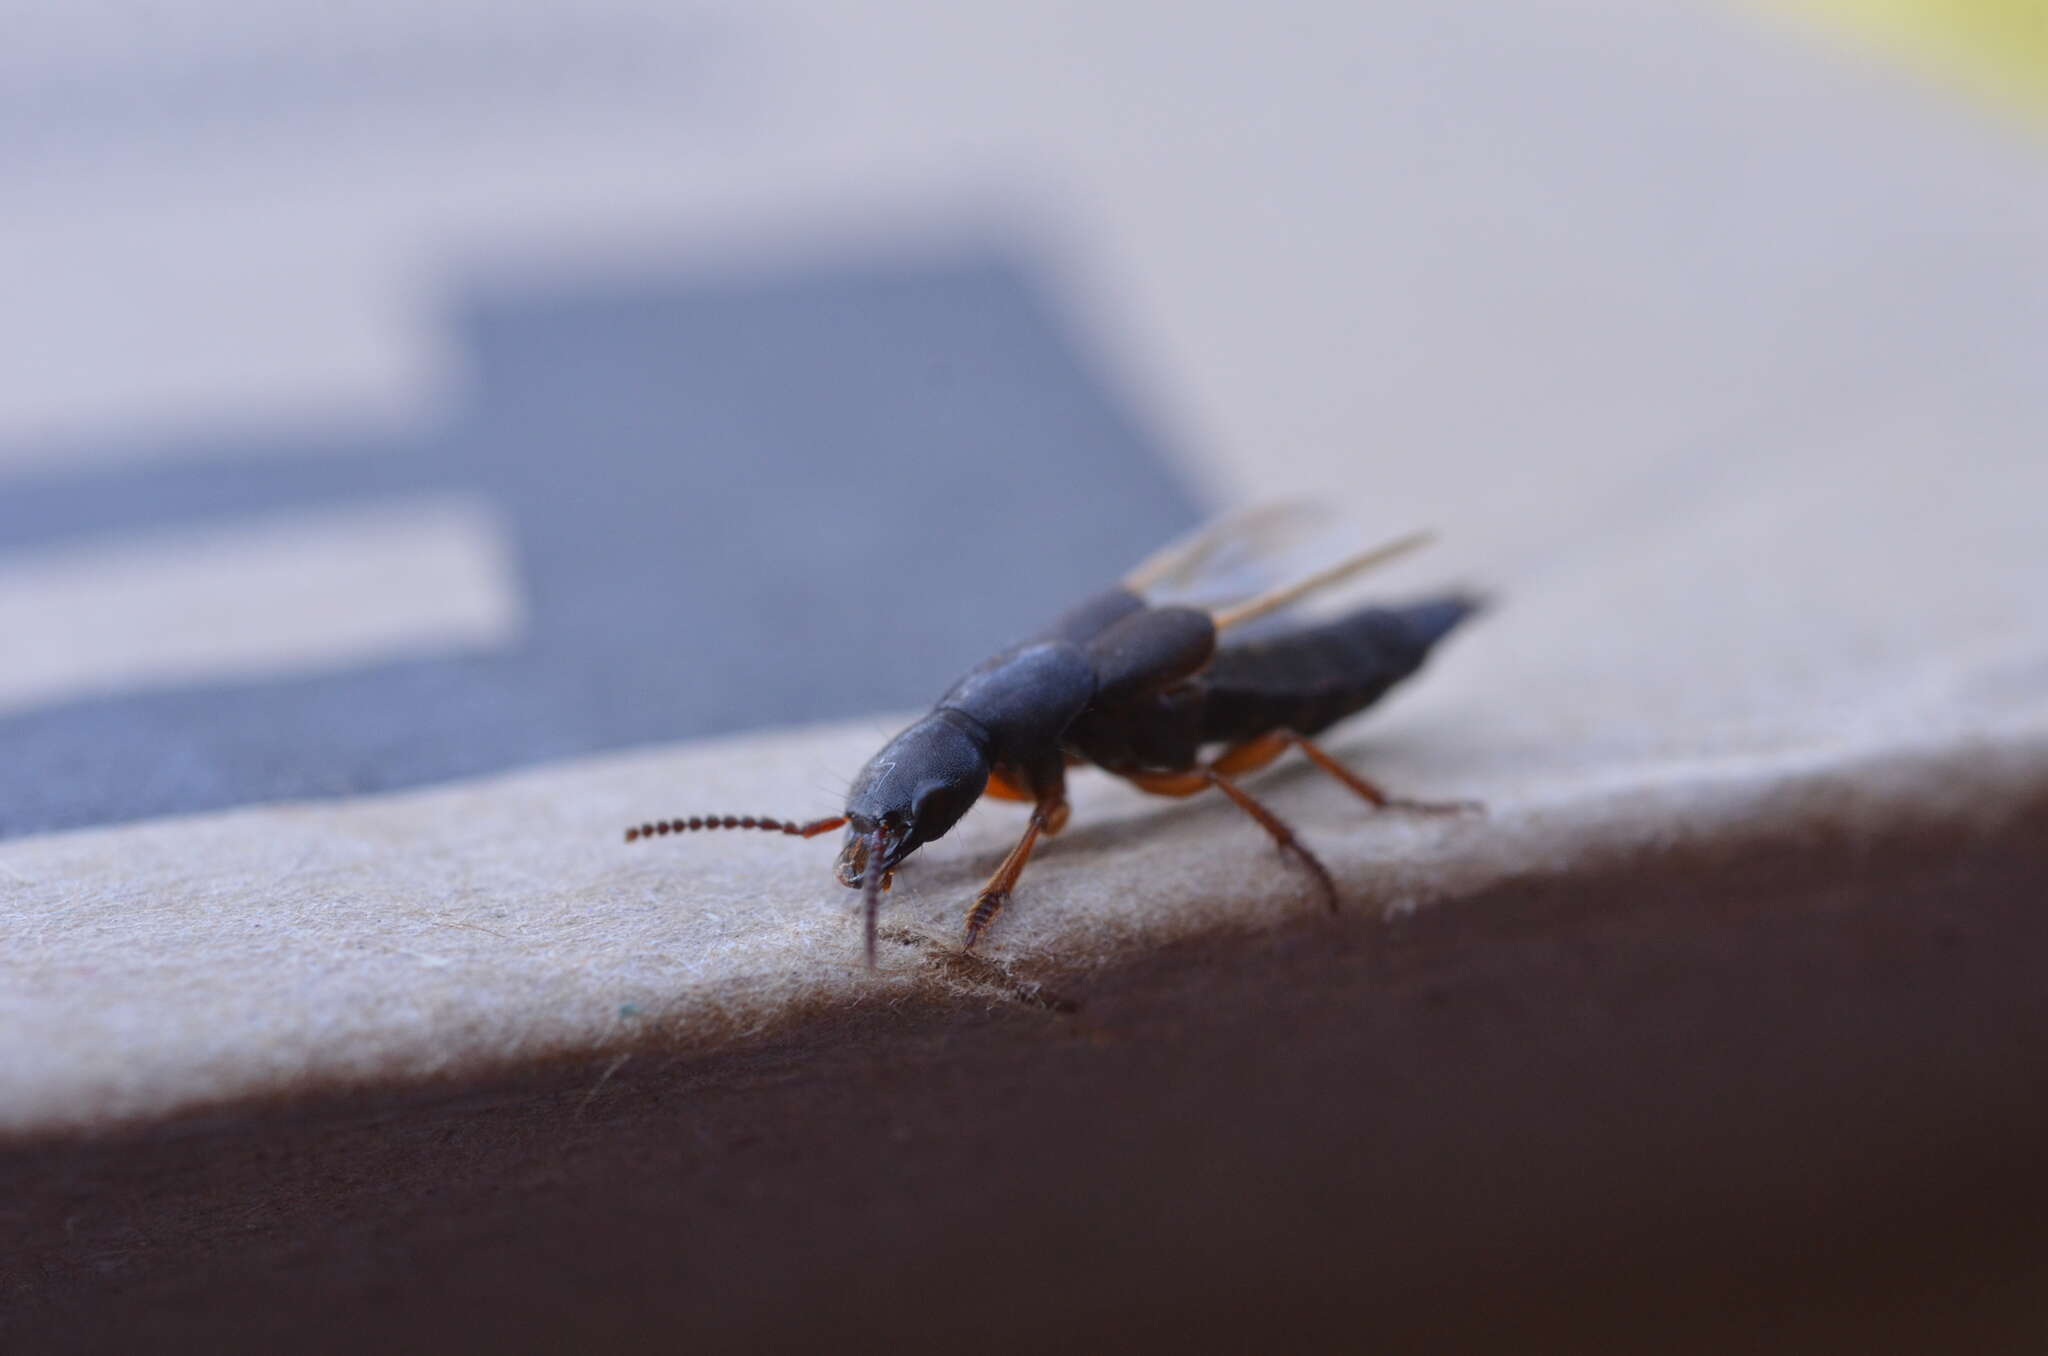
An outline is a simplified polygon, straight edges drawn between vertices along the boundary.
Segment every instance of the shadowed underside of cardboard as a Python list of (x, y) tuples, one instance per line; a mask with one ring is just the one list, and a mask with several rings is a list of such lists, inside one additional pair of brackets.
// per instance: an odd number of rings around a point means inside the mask
[[(1094, 777), (1078, 782), (1076, 824), (1043, 856), (983, 956), (954, 949), (963, 905), (1018, 825), (989, 806), (918, 863), (889, 898), (882, 966), (869, 973), (825, 844), (743, 835), (624, 846), (617, 829), (648, 815), (714, 808), (789, 813), (791, 791), (856, 764), (885, 727), (837, 728), (638, 755), (343, 806), (278, 807), (34, 840), (4, 854), (12, 893), (4, 1187), (29, 1241), (12, 1268), (22, 1334), (219, 1341), (225, 1311), (251, 1346), (325, 1330), (337, 1346), (399, 1336), (515, 1346), (660, 1334), (817, 1340), (914, 1321), (920, 1336), (969, 1340), (1012, 1295), (1061, 1295), (1004, 1325), (1011, 1341), (1329, 1338), (1369, 1314), (1387, 1330), (1582, 1334), (1590, 1311), (1559, 1298), (1618, 1283), (1632, 1299), (1596, 1310), (1620, 1334), (1682, 1314), (1704, 1350), (1731, 1295), (1869, 1323), (1985, 1321), (1984, 1293), (2024, 1295), (2036, 1252), (2002, 1245), (2043, 1195), (2029, 1148), (2048, 1125), (2036, 1078), (2048, 1006), (2031, 960), (2048, 940), (2048, 740), (2031, 727), (1878, 756), (1809, 750), (1658, 766), (1655, 777), (1458, 764), (1479, 754), (1423, 701), (1339, 748), (1406, 793), (1481, 797), (1489, 813), (1456, 821), (1370, 814), (1316, 775), (1275, 773), (1260, 785), (1333, 865), (1349, 905), (1337, 920), (1229, 805), (1148, 801)], [(1978, 1288), (1967, 1305), (1943, 1289), (1966, 1263)], [(1873, 1273), (1907, 1278), (1871, 1309)]]

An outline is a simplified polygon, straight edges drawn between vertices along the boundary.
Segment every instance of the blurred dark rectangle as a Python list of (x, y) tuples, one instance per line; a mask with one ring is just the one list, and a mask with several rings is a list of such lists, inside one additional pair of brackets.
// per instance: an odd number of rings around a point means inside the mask
[(1108, 580), (1199, 516), (1195, 495), (1090, 363), (1020, 251), (995, 243), (733, 273), (709, 268), (604, 281), (475, 286), (456, 309), (474, 380), (461, 410), (407, 442), (324, 447), (316, 457), (228, 443), (167, 462), (18, 481), (0, 501), (0, 569), (44, 551), (174, 529), (208, 530), (454, 494), (482, 502), (507, 525), (525, 627), (517, 642), (236, 681), (200, 682), (60, 700), (0, 717), (0, 744), (12, 752), (0, 798), (0, 833), (14, 834), (269, 800), (383, 790), (652, 741), (913, 707), (933, 699), (959, 670)]

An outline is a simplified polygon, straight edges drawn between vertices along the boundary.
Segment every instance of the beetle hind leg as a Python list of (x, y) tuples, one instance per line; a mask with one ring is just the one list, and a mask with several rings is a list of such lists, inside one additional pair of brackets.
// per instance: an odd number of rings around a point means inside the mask
[[(1133, 784), (1150, 793), (1171, 796), (1195, 795), (1212, 787), (1221, 791), (1266, 831), (1281, 852), (1303, 865), (1315, 879), (1327, 909), (1334, 914), (1338, 908), (1338, 891), (1330, 871), (1283, 820), (1234, 782), (1229, 773), (1263, 765), (1285, 749), (1285, 742), (1275, 743), (1269, 751), (1263, 747), (1269, 741), (1261, 740), (1233, 750), (1206, 766), (1184, 773), (1140, 773), (1127, 777)], [(1232, 762), (1233, 754), (1243, 756)]]

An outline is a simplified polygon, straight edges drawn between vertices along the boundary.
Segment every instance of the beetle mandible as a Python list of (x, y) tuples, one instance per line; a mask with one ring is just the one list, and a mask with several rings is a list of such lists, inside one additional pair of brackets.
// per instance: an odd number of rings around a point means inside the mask
[(628, 827), (625, 841), (703, 829), (762, 829), (808, 838), (846, 828), (836, 878), (863, 893), (865, 955), (874, 965), (879, 897), (907, 856), (947, 833), (984, 794), (1032, 805), (1026, 830), (977, 895), (967, 915), (963, 948), (970, 950), (1005, 906), (1039, 838), (1057, 834), (1068, 819), (1066, 768), (1090, 763), (1157, 795), (1186, 796), (1215, 788), (1235, 803), (1311, 873), (1329, 910), (1337, 909), (1337, 890), (1329, 871), (1284, 822), (1236, 781), (1293, 747), (1371, 805), (1437, 813), (1475, 807), (1396, 800), (1313, 744), (1311, 737), (1371, 705), (1419, 668), (1434, 645), (1479, 607), (1477, 598), (1457, 592), (1398, 607), (1368, 607), (1237, 643), (1219, 644), (1220, 634), (1422, 545), (1428, 534), (1416, 533), (1350, 557), (1297, 582), (1221, 610), (1149, 603), (1146, 591), (1187, 578), (1234, 539), (1267, 524), (1271, 514), (1252, 513), (1225, 521), (1157, 553), (1112, 587), (1063, 614), (1049, 628), (991, 658), (960, 679), (927, 714), (889, 741), (856, 776), (841, 815), (801, 823), (759, 816), (691, 816)]

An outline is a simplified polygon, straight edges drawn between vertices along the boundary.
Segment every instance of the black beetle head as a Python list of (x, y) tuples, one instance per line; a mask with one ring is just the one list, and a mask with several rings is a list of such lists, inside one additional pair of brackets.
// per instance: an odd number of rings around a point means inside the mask
[(836, 868), (840, 881), (853, 888), (863, 884), (871, 867), (887, 874), (920, 846), (943, 836), (983, 794), (991, 770), (984, 742), (942, 711), (924, 718), (895, 737), (871, 759), (856, 778), (847, 801), (847, 837)]

